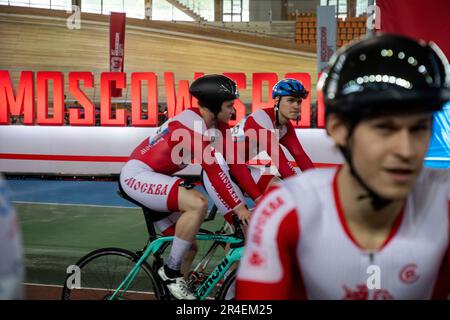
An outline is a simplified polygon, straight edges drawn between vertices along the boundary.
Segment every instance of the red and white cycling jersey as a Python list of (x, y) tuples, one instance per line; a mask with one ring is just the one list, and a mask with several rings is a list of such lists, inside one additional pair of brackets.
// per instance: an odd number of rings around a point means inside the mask
[[(290, 122), (280, 130), (279, 136), (274, 128), (275, 116), (273, 108), (269, 108), (256, 111), (241, 121), (233, 128), (234, 152), (231, 157), (227, 156), (226, 163), (222, 167), (225, 172), (230, 168), (232, 178), (236, 181), (237, 185), (233, 186), (243, 200), (243, 196), (239, 189), (240, 186), (254, 201), (265, 191), (268, 184), (275, 175), (250, 167), (249, 170), (240, 169), (236, 175), (236, 170), (229, 165), (231, 158), (231, 163), (248, 163), (248, 161), (262, 151), (266, 151), (279, 170), (280, 175), (284, 178), (296, 174), (296, 172), (287, 158), (284, 151), (281, 146), (284, 146), (294, 157), (298, 166), (303, 170), (313, 168), (313, 164), (303, 149), (296, 135), (295, 130)], [(220, 212), (229, 217), (230, 209), (220, 201), (220, 196), (210, 183), (208, 173), (203, 178), (204, 187), (217, 206)]]
[[(208, 133), (206, 125), (197, 108), (192, 108), (184, 111), (172, 119), (169, 120), (159, 128), (156, 136), (145, 139), (131, 154), (130, 160), (137, 160), (143, 162), (155, 172), (164, 175), (169, 176), (182, 169), (194, 160), (201, 164), (202, 168), (207, 172), (212, 184), (228, 207), (234, 209), (242, 203), (239, 197), (233, 187), (227, 174), (223, 171), (216, 158), (216, 150), (211, 146), (212, 140)], [(227, 124), (219, 123), (219, 130), (224, 135), (229, 134), (229, 140), (232, 144), (231, 131)], [(231, 170), (237, 175), (242, 171), (248, 171), (243, 163), (242, 165), (230, 166)], [(173, 181), (169, 181), (167, 185), (174, 185)], [(221, 143), (226, 144), (226, 138)], [(164, 185), (164, 183), (158, 182), (159, 184)], [(160, 181), (163, 178), (159, 176)], [(169, 194), (170, 190), (165, 193)], [(226, 153), (226, 145), (224, 149)]]
[[(245, 156), (247, 161), (261, 151), (266, 151), (275, 163), (280, 174), (284, 178), (297, 174), (294, 168), (291, 164), (281, 146), (285, 147), (293, 157), (298, 167), (303, 171), (314, 167), (312, 162), (303, 149), (296, 134), (293, 126), (290, 121), (280, 130), (278, 136), (275, 130), (275, 113), (273, 108), (261, 109), (251, 114), (245, 118), (232, 129), (236, 140), (241, 143), (245, 140)], [(256, 133), (256, 136), (249, 133)], [(273, 143), (278, 145), (272, 146)]]
[[(447, 298), (450, 291), (449, 226), (450, 194), (450, 170), (423, 169), (412, 191), (406, 199), (404, 206), (396, 221), (388, 238), (380, 249), (370, 252), (359, 247), (349, 231), (342, 211), (336, 179), (338, 168), (310, 170), (302, 175), (287, 179), (270, 191), (262, 200), (253, 214), (249, 229), (245, 251), (238, 273), (237, 299), (416, 299)], [(379, 272), (379, 286), (371, 288), (369, 280), (375, 267)]]

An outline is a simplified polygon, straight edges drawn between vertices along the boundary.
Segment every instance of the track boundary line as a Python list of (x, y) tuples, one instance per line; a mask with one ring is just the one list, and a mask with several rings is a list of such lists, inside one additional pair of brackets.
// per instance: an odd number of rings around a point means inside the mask
[(129, 209), (141, 209), (137, 207), (117, 206), (100, 205), (82, 204), (76, 204), (58, 203), (42, 202), (22, 201), (12, 201), (13, 203), (22, 204), (30, 204), (47, 205), (74, 206), (96, 207), (110, 208)]

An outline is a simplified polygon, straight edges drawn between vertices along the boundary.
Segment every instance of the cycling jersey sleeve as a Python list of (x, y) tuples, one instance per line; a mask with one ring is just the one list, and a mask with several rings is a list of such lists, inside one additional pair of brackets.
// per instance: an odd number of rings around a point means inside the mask
[(236, 297), (240, 300), (252, 300), (301, 299), (306, 297), (303, 287), (299, 270), (297, 255), (300, 233), (300, 227), (297, 214), (293, 200), (283, 187), (275, 186), (266, 194), (257, 206), (253, 214), (248, 233), (246, 245), (239, 269), (237, 278)]
[(254, 201), (263, 194), (253, 179), (250, 172), (247, 167), (247, 165), (229, 165), (231, 173), (236, 180), (237, 183), (250, 198)]
[(246, 135), (249, 130), (255, 130), (252, 132), (256, 132), (257, 142), (260, 151), (265, 150), (270, 157), (273, 163), (277, 168), (281, 176), (284, 178), (295, 175), (296, 173), (290, 162), (283, 151), (279, 142), (279, 137), (273, 130), (264, 128), (257, 123), (252, 117), (248, 117), (245, 127)]
[(190, 130), (192, 137), (192, 143), (191, 147), (194, 152), (194, 159), (199, 162), (207, 174), (213, 186), (225, 204), (233, 210), (243, 203), (235, 191), (231, 182), (227, 175), (220, 166), (217, 158), (215, 149), (211, 145), (209, 139), (204, 136)]
[(219, 129), (225, 138), (223, 142), (224, 158), (225, 158), (231, 173), (239, 186), (245, 192), (254, 200), (255, 200), (263, 194), (253, 179), (246, 165), (246, 146), (245, 141), (235, 141), (232, 136), (230, 127), (225, 124), (220, 124)]
[(284, 145), (293, 156), (298, 167), (303, 171), (308, 169), (315, 168), (311, 160), (302, 147), (294, 129), (293, 125), (289, 122), (287, 124), (287, 132), (285, 136), (279, 142)]

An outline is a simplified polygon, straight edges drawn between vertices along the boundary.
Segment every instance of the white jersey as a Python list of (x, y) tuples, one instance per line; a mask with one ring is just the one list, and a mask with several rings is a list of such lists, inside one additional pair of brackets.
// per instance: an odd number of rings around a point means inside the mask
[(296, 298), (319, 299), (416, 299), (447, 298), (450, 288), (449, 230), (450, 190), (450, 170), (423, 169), (387, 239), (380, 249), (370, 252), (359, 247), (349, 232), (338, 196), (339, 192), (336, 181), (338, 169), (315, 169), (295, 177), (287, 179), (265, 196), (254, 213), (250, 225), (245, 252), (238, 272), (237, 295), (238, 299), (285, 299)]

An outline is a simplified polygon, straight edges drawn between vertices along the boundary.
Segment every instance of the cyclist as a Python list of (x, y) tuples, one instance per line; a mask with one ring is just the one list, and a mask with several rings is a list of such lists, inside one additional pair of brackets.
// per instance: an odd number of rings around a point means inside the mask
[(431, 133), (432, 114), (450, 100), (450, 70), (446, 58), (435, 44), (416, 41), (402, 36), (381, 34), (364, 39), (338, 52), (331, 60), (319, 83), (323, 93), (326, 110), (326, 130), (343, 154), (345, 162), (340, 168), (316, 169), (285, 180), (272, 189), (259, 203), (253, 215), (249, 228), (245, 252), (238, 272), (237, 299), (414, 299), (447, 298), (450, 290), (449, 231), (450, 171), (422, 168)]
[(159, 128), (156, 136), (146, 139), (134, 149), (129, 160), (121, 170), (120, 179), (121, 188), (130, 197), (139, 203), (155, 211), (171, 213), (164, 219), (156, 222), (156, 226), (162, 230), (165, 235), (175, 235), (167, 264), (157, 271), (161, 278), (167, 283), (167, 287), (176, 299), (195, 299), (194, 295), (190, 292), (180, 271), (183, 259), (192, 246), (197, 233), (207, 210), (207, 199), (203, 194), (193, 188), (189, 190), (183, 187), (182, 179), (172, 175), (185, 167), (194, 160), (199, 162), (204, 170), (209, 173), (212, 178), (212, 183), (223, 199), (237, 214), (243, 221), (251, 214), (236, 194), (227, 176), (222, 170), (215, 157), (216, 152), (211, 143), (212, 137), (208, 129), (227, 124), (233, 111), (233, 102), (238, 96), (237, 85), (230, 79), (221, 75), (206, 75), (194, 81), (190, 87), (190, 93), (199, 100), (199, 108), (192, 108), (184, 111), (175, 117), (169, 120)]
[(19, 299), (23, 298), (23, 292), (22, 283), (24, 279), (23, 257), (21, 240), (16, 213), (10, 202), (8, 195), (8, 190), (5, 181), (0, 173), (0, 260), (0, 300)]
[[(232, 129), (236, 143), (233, 158), (223, 162), (223, 170), (228, 173), (227, 163), (244, 163), (255, 157), (260, 151), (266, 151), (273, 161), (283, 179), (297, 173), (288, 159), (282, 147), (283, 146), (292, 154), (298, 167), (303, 171), (313, 168), (313, 163), (303, 149), (296, 135), (295, 130), (290, 121), (299, 119), (301, 101), (308, 96), (308, 92), (299, 80), (287, 78), (281, 80), (273, 87), (272, 94), (275, 103), (274, 108), (261, 109), (251, 114), (245, 118)], [(236, 183), (232, 182), (242, 202), (244, 198), (239, 186), (256, 202), (268, 187), (280, 180), (274, 174), (266, 173), (262, 170), (251, 166), (246, 170), (239, 170), (237, 175), (230, 165), (231, 177)], [(208, 193), (215, 203), (219, 211), (225, 215), (225, 219), (229, 222), (233, 210), (220, 201), (220, 197), (212, 185), (207, 173), (202, 173), (203, 184)]]

